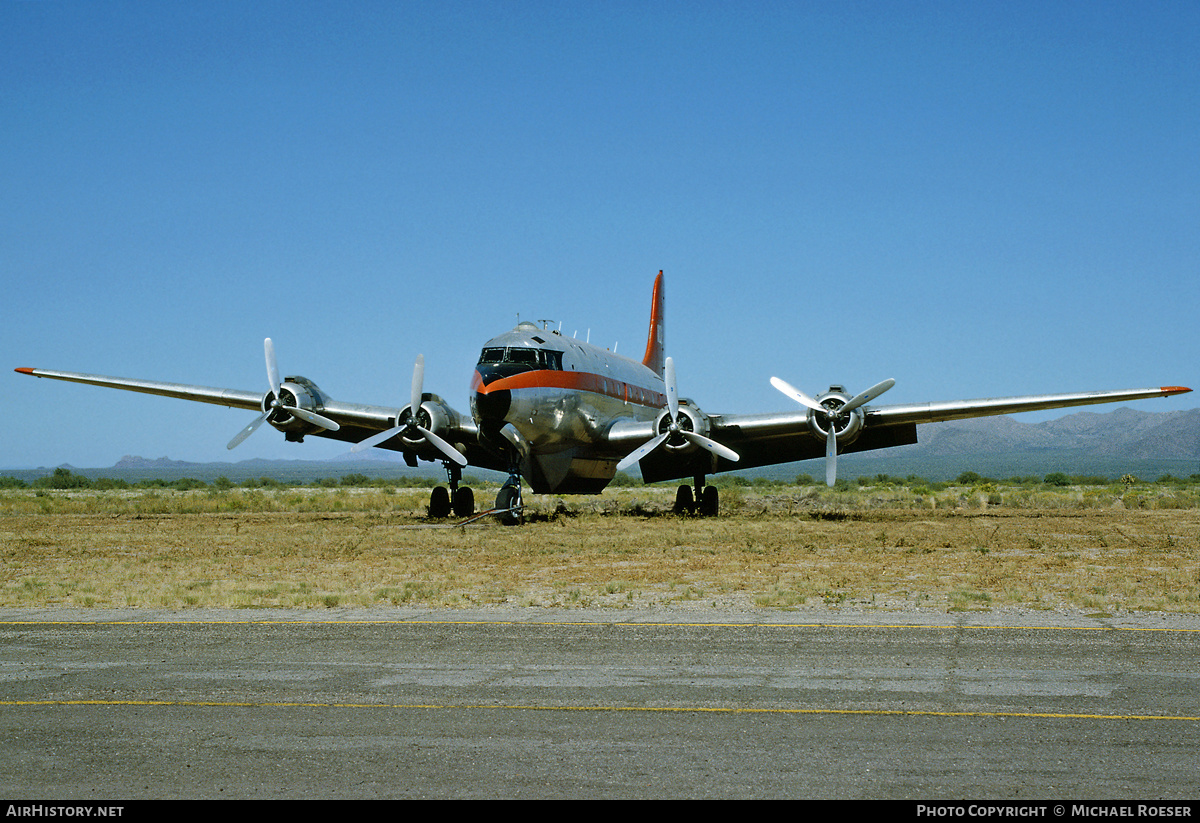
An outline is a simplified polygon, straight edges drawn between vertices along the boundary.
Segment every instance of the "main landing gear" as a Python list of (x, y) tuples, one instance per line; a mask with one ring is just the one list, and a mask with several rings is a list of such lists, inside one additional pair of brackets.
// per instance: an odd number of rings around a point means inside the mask
[(705, 478), (704, 474), (697, 474), (694, 479), (695, 489), (686, 485), (678, 486), (673, 512), (678, 515), (693, 514), (705, 517), (716, 517), (719, 512), (719, 495), (717, 487), (705, 485)]
[(470, 487), (460, 487), (461, 467), (455, 463), (447, 461), (444, 464), (447, 474), (449, 489), (439, 486), (434, 488), (431, 493), (429, 508), (429, 519), (444, 519), (452, 514), (456, 517), (463, 518), (472, 516), (475, 512), (474, 495)]
[[(449, 487), (437, 486), (431, 492), (429, 508), (429, 519), (445, 519), (452, 515), (460, 519), (472, 518), (476, 514), (474, 496), (471, 488), (459, 485), (462, 478), (461, 466), (454, 462), (444, 461)], [(495, 514), (503, 525), (520, 525), (523, 521), (523, 504), (520, 472), (514, 467), (497, 496), (494, 510), (482, 514)]]

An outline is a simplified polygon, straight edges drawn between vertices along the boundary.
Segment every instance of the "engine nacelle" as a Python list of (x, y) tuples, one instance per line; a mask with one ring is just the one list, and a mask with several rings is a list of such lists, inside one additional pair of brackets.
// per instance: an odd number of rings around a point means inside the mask
[(810, 410), (807, 417), (809, 427), (815, 436), (823, 442), (827, 439), (831, 423), (835, 426), (836, 438), (839, 447), (854, 442), (862, 430), (865, 418), (861, 406), (841, 415), (838, 412), (852, 397), (840, 386), (831, 386), (829, 391), (815, 398), (818, 403), (829, 410), (828, 414)]
[[(319, 414), (323, 408), (325, 396), (313, 381), (299, 376), (288, 376), (281, 384), (280, 389), (281, 399), (284, 405), (302, 409)], [(284, 433), (287, 440), (300, 442), (306, 434), (322, 431), (321, 427), (301, 419), (282, 408), (277, 408), (267, 417), (267, 422), (276, 429)], [(264, 412), (271, 408), (275, 393), (269, 392), (264, 396), (261, 406)]]
[[(417, 425), (444, 439), (448, 439), (450, 430), (451, 414), (444, 404), (426, 393), (417, 414)], [(407, 429), (398, 436), (407, 449), (417, 452), (435, 451), (417, 429)], [(395, 426), (407, 426), (412, 418), (411, 406), (406, 406), (399, 414), (394, 422)]]
[[(709, 417), (698, 409), (690, 405), (690, 401), (681, 398), (678, 412), (677, 421), (680, 429), (693, 432), (705, 437), (709, 437), (710, 427)], [(699, 447), (692, 441), (680, 435), (676, 434), (663, 443), (662, 448), (671, 453), (681, 455), (694, 451)], [(663, 410), (657, 418), (655, 426), (656, 434), (661, 435), (667, 433), (670, 428), (670, 415), (669, 410)]]

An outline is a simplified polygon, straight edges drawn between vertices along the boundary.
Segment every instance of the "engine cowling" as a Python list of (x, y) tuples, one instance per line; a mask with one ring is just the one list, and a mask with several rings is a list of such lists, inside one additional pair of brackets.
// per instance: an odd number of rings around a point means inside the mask
[(772, 377), (771, 382), (777, 389), (809, 410), (806, 416), (810, 428), (814, 435), (826, 443), (826, 484), (832, 487), (836, 481), (836, 465), (839, 440), (849, 444), (856, 439), (864, 426), (865, 418), (862, 407), (894, 386), (896, 380), (889, 378), (850, 398), (842, 386), (831, 386), (830, 391), (815, 400), (778, 377)]
[(841, 414), (840, 409), (848, 403), (851, 398), (842, 386), (831, 386), (829, 391), (816, 398), (817, 403), (829, 411), (825, 413), (810, 409), (807, 418), (809, 428), (818, 439), (825, 441), (828, 437), (830, 425), (834, 425), (839, 446), (854, 442), (863, 429), (864, 415), (861, 407), (857, 407)]
[[(676, 419), (680, 428), (708, 438), (710, 431), (709, 416), (689, 405), (687, 400), (681, 400)], [(697, 443), (679, 434), (674, 434), (665, 440), (661, 447), (669, 452), (681, 455), (698, 449)], [(670, 429), (670, 409), (664, 409), (657, 418), (655, 427), (657, 435), (665, 435)]]
[[(427, 396), (421, 403), (417, 417), (417, 425), (443, 439), (449, 436), (451, 416), (444, 404)], [(437, 452), (436, 448), (431, 448), (429, 442), (419, 430), (408, 425), (413, 417), (411, 407), (406, 406), (394, 421), (395, 427), (405, 427), (399, 436), (406, 448), (419, 453), (430, 451)]]
[[(261, 406), (264, 413), (268, 413), (267, 422), (276, 429), (284, 433), (287, 439), (299, 442), (305, 435), (322, 431), (322, 427), (304, 420), (282, 407), (272, 408), (275, 392), (269, 392), (264, 396)], [(323, 395), (317, 386), (304, 377), (289, 376), (280, 385), (280, 398), (284, 406), (319, 413), (323, 407)]]

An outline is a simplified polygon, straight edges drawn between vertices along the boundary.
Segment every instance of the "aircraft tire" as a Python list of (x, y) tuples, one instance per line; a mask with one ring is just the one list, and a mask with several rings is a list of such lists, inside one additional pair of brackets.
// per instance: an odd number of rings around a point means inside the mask
[(461, 487), (455, 491), (453, 498), (453, 511), (456, 517), (471, 517), (475, 512), (475, 508), (473, 491), (468, 487)]
[(699, 513), (703, 516), (708, 517), (716, 517), (719, 513), (719, 494), (718, 489), (714, 486), (706, 486), (703, 492), (702, 498), (698, 506)]
[(429, 510), (429, 519), (443, 519), (449, 516), (452, 512), (452, 508), (448, 491), (445, 487), (437, 486), (432, 490), (430, 499)]
[(691, 487), (686, 485), (679, 485), (673, 509), (673, 514), (680, 515), (689, 514), (695, 511), (695, 504)]
[[(506, 485), (501, 488), (496, 500), (495, 507), (499, 509), (509, 509), (520, 501), (520, 489), (516, 486)], [(500, 522), (504, 525), (519, 525), (522, 521), (521, 513), (503, 512), (498, 515)]]

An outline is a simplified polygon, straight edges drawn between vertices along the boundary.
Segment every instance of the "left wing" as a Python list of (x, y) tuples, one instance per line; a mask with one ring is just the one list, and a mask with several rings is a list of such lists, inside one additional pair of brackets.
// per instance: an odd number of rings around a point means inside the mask
[[(826, 480), (831, 486), (836, 480), (836, 455), (917, 443), (916, 425), (920, 424), (1104, 403), (1123, 402), (1188, 393), (1190, 388), (1176, 386), (1110, 391), (1052, 394), (882, 406), (852, 405), (863, 395), (885, 386), (875, 397), (891, 386), (886, 382), (853, 399), (837, 389), (813, 399), (778, 381), (776, 386), (803, 405), (796, 411), (756, 414), (705, 414), (708, 437), (738, 454), (736, 463), (716, 454), (699, 456), (707, 463), (706, 472), (719, 472), (778, 464), (826, 456), (827, 464)], [(645, 482), (692, 476), (697, 464), (659, 450), (642, 457), (640, 464)], [(649, 438), (645, 424), (618, 424), (608, 433), (616, 451)]]

